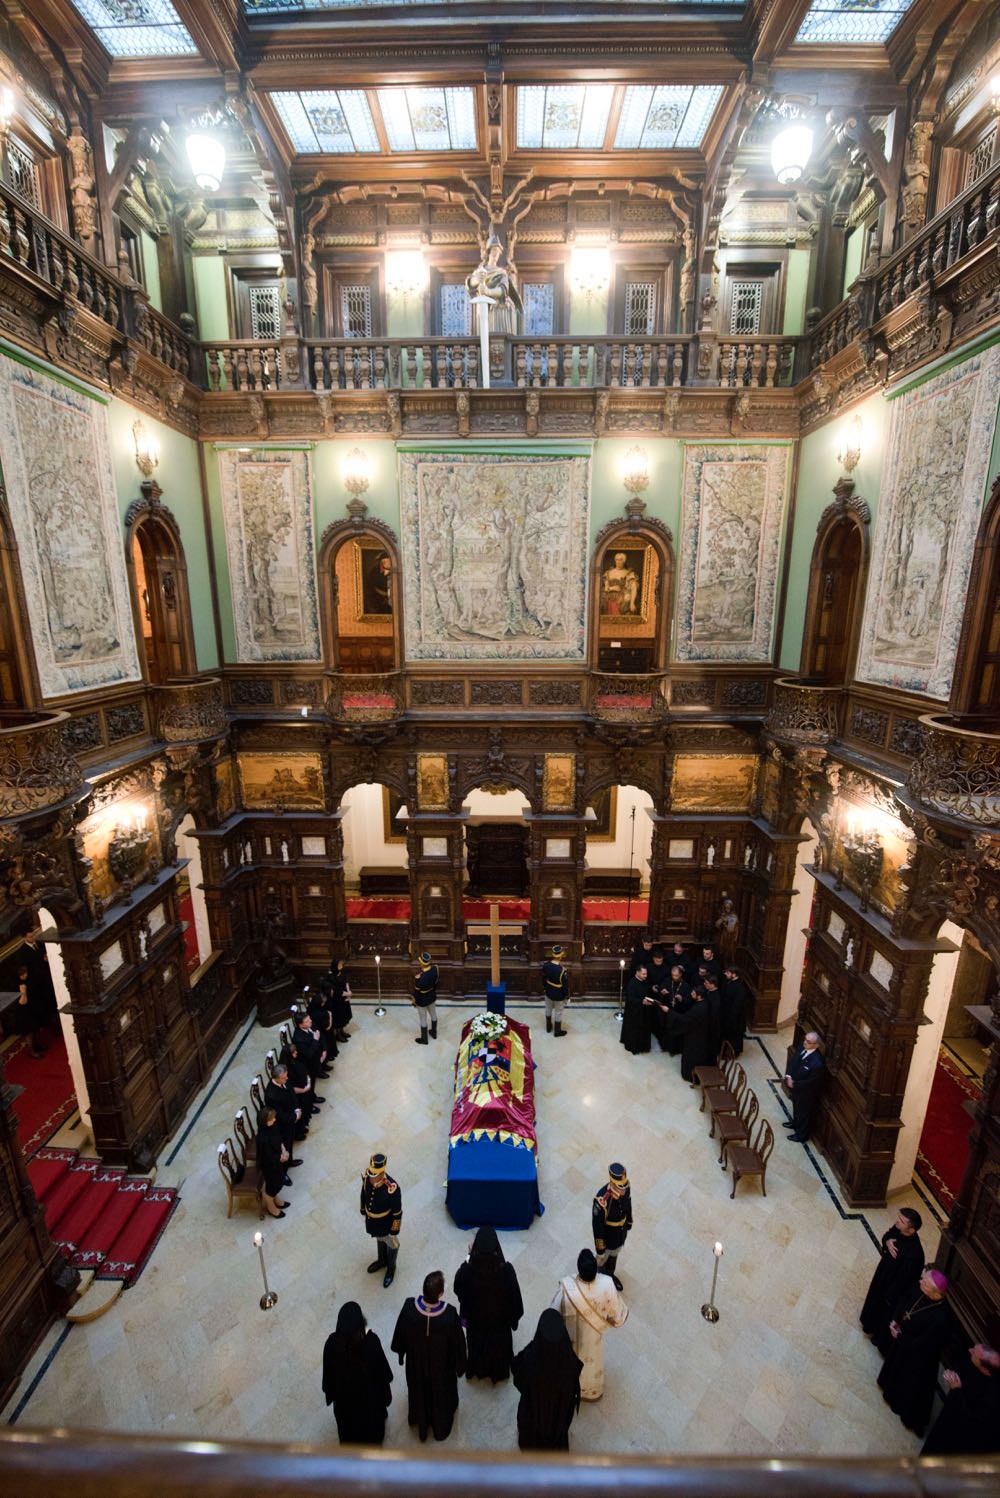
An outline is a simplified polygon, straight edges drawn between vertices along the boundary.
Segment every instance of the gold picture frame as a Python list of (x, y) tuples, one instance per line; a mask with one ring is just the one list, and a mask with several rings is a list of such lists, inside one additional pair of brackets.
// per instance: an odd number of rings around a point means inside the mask
[(575, 807), (575, 783), (576, 755), (571, 754), (546, 754), (544, 761), (543, 788), (543, 806), (546, 811), (573, 811)]
[[(600, 574), (600, 616), (602, 620), (623, 624), (646, 624), (650, 615), (653, 574), (653, 548), (650, 544), (636, 545), (611, 543), (603, 555)], [(615, 559), (619, 556), (625, 556), (625, 565), (619, 570)], [(623, 575), (620, 579), (613, 575), (620, 570)], [(631, 573), (634, 580), (628, 579)]]
[[(386, 548), (376, 541), (355, 539), (353, 544), (354, 550), (356, 622), (375, 623), (391, 619), (394, 613), (392, 593), (392, 571), (391, 558)], [(388, 560), (389, 566), (387, 575), (389, 586), (383, 590), (379, 587), (380, 563), (383, 557)]]
[(596, 823), (588, 825), (586, 836), (588, 843), (607, 843), (616, 841), (618, 809), (618, 786), (614, 785), (595, 793), (590, 799), (590, 804), (594, 809), (597, 819)]
[(405, 831), (400, 834), (393, 831), (393, 822), (400, 808), (404, 805), (402, 798), (383, 784), (382, 789), (383, 830), (383, 840), (385, 844), (405, 844), (407, 840)]
[(679, 754), (674, 756), (670, 811), (721, 811), (748, 812), (753, 802), (758, 764), (757, 755), (695, 755)]
[(225, 820), (236, 810), (236, 795), (233, 761), (227, 757), (218, 761), (214, 767), (216, 791), (216, 809), (221, 819)]
[(449, 783), (447, 754), (417, 754), (417, 803), (419, 811), (447, 811), (449, 807)]
[(237, 757), (242, 804), (245, 809), (325, 809), (325, 800), (321, 755), (317, 753), (290, 753), (241, 751)]

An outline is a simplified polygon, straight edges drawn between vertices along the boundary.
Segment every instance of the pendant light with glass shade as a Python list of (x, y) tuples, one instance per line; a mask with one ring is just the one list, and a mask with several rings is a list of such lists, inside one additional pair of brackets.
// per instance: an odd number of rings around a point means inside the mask
[(812, 151), (813, 133), (811, 127), (801, 121), (793, 121), (779, 130), (772, 140), (771, 151), (772, 167), (780, 183), (790, 185), (801, 180)]
[(218, 131), (218, 120), (202, 118), (186, 136), (185, 145), (188, 158), (197, 186), (207, 192), (216, 192), (220, 188), (224, 173), (226, 161), (225, 145)]

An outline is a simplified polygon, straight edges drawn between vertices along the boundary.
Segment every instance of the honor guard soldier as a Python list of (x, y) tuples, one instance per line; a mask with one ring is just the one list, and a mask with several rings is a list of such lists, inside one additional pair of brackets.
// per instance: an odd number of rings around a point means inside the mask
[(617, 1289), (621, 1291), (623, 1287), (615, 1272), (618, 1258), (633, 1224), (629, 1183), (625, 1166), (616, 1162), (609, 1165), (609, 1183), (593, 1198), (592, 1225), (598, 1267), (611, 1276)]
[(437, 1016), (436, 1005), (439, 970), (428, 952), (424, 951), (419, 954), (419, 969), (414, 978), (414, 996), (413, 1001), (417, 1009), (421, 1035), (414, 1042), (423, 1045), (428, 1045), (427, 1029), (429, 1021), (431, 1038), (437, 1039)]
[(378, 1247), (378, 1258), (366, 1268), (370, 1275), (385, 1267), (383, 1286), (388, 1289), (394, 1278), (399, 1246), (398, 1235), (401, 1227), (402, 1207), (401, 1192), (396, 1181), (386, 1173), (387, 1156), (376, 1152), (371, 1158), (362, 1180), (360, 1206), (368, 1235), (376, 1240)]
[(562, 1026), (563, 1011), (569, 998), (569, 978), (561, 960), (565, 954), (563, 947), (558, 945), (551, 948), (550, 960), (543, 964), (542, 971), (547, 1033), (554, 1033), (556, 1037), (563, 1037), (566, 1033)]

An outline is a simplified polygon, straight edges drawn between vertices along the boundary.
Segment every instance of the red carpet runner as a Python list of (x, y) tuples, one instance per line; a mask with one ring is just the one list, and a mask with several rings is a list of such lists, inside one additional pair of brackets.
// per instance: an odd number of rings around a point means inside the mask
[(941, 1050), (935, 1071), (916, 1162), (916, 1171), (946, 1211), (950, 1211), (962, 1181), (969, 1153), (968, 1136), (973, 1123), (963, 1104), (968, 1100), (980, 1100), (981, 1089), (976, 1081), (964, 1073), (947, 1053)]
[(18, 1137), (24, 1157), (28, 1159), (47, 1142), (76, 1110), (77, 1103), (63, 1038), (60, 1032), (52, 1042), (46, 1054), (39, 1059), (31, 1058), (26, 1041), (20, 1038), (5, 1056), (5, 1073), (8, 1081), (26, 1089), (15, 1101), (13, 1110), (18, 1122)]
[[(630, 909), (626, 899), (585, 899), (582, 904), (584, 922), (624, 924), (645, 925), (648, 918), (648, 900), (632, 899)], [(409, 898), (388, 896), (376, 897), (348, 897), (346, 901), (347, 918), (357, 920), (409, 920), (411, 907)], [(499, 918), (505, 922), (528, 921), (530, 914), (530, 901), (526, 899), (503, 899), (499, 901)], [(467, 899), (462, 902), (465, 922), (488, 922), (490, 914), (490, 903), (483, 899)]]
[(129, 1176), (123, 1167), (105, 1166), (97, 1159), (81, 1158), (75, 1150), (41, 1148), (29, 1164), (28, 1173), (37, 1197), (42, 1206), (50, 1236), (74, 1268), (95, 1270), (97, 1279), (122, 1279), (127, 1287), (136, 1283), (178, 1203), (177, 1188), (156, 1186), (143, 1179)]

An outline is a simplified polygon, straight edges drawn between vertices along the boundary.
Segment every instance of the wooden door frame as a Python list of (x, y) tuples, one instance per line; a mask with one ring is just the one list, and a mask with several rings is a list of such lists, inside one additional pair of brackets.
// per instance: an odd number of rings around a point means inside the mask
[(807, 672), (810, 641), (815, 629), (821, 606), (825, 551), (833, 531), (841, 524), (849, 524), (858, 531), (861, 546), (853, 617), (850, 622), (844, 673), (844, 685), (853, 680), (861, 629), (870, 561), (870, 508), (863, 498), (853, 493), (854, 485), (851, 479), (841, 479), (833, 490), (838, 497), (821, 514), (811, 555), (806, 610), (800, 649), (799, 673), (804, 676)]
[(179, 525), (171, 510), (152, 498), (144, 498), (130, 505), (125, 517), (125, 540), (126, 566), (136, 639), (142, 662), (144, 680), (151, 681), (145, 649), (142, 610), (134, 559), (134, 546), (143, 529), (159, 528), (173, 557), (176, 577), (176, 609), (183, 660), (178, 674), (168, 670), (164, 679), (168, 681), (197, 674), (197, 661), (194, 642), (186, 559)]

